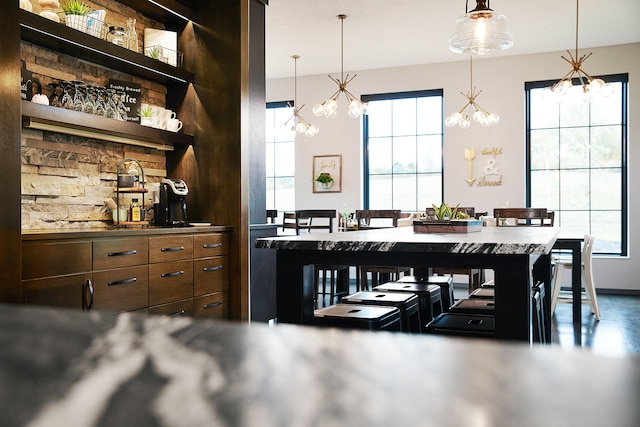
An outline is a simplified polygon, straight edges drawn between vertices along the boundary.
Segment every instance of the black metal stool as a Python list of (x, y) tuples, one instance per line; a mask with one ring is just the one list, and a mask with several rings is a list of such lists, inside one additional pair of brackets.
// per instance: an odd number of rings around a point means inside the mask
[(482, 299), (491, 300), (495, 299), (495, 288), (485, 288), (481, 287), (473, 291), (469, 296), (470, 299)]
[(453, 278), (450, 276), (440, 276), (433, 275), (424, 277), (414, 276), (405, 276), (397, 280), (400, 283), (408, 283), (431, 284), (440, 286), (443, 311), (447, 312), (454, 302)]
[(495, 302), (492, 300), (476, 298), (471, 299), (460, 299), (451, 307), (449, 312), (454, 313), (474, 314), (493, 315), (495, 311)]
[(427, 333), (444, 335), (491, 338), (495, 336), (495, 317), (490, 315), (455, 313), (449, 312), (441, 314), (431, 321), (426, 327)]
[(388, 307), (368, 305), (344, 304), (338, 304), (320, 309), (314, 311), (314, 323), (319, 326), (354, 329), (401, 331), (400, 310), (395, 307)]
[(419, 307), (419, 298), (416, 294), (403, 292), (377, 292), (363, 291), (343, 297), (340, 303), (347, 304), (358, 304), (384, 306), (392, 306), (399, 309), (402, 328), (402, 332), (421, 333), (421, 325)]
[(424, 325), (443, 311), (441, 293), (441, 289), (438, 285), (410, 283), (389, 282), (378, 286), (373, 289), (374, 292), (400, 292), (411, 293), (417, 295), (419, 300), (419, 307), (421, 323), (421, 332), (424, 332)]

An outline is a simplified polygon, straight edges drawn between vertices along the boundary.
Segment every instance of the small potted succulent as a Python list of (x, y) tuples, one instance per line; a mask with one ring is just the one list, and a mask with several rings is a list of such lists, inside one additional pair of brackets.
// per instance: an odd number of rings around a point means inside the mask
[(453, 208), (444, 202), (439, 206), (432, 204), (435, 219), (420, 220), (413, 222), (414, 232), (421, 233), (464, 233), (482, 231), (482, 221), (473, 219), (465, 212), (458, 210), (459, 204)]
[(91, 9), (83, 0), (68, 0), (61, 6), (65, 14), (65, 22), (67, 26), (83, 32), (87, 32), (88, 26), (88, 15)]
[(140, 124), (144, 126), (152, 126), (152, 124), (153, 110), (150, 105), (149, 105), (144, 104), (138, 111), (138, 115), (140, 118)]

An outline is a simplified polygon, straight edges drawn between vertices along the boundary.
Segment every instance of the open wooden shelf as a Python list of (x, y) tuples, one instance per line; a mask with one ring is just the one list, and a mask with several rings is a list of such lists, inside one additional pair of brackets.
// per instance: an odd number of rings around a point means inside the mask
[(165, 85), (185, 85), (193, 82), (193, 73), (173, 66), (98, 38), (24, 10), (19, 10), (20, 16), (21, 36), (23, 40), (63, 53), (116, 70)]
[(176, 133), (144, 126), (134, 123), (116, 120), (61, 108), (38, 104), (22, 99), (21, 106), (23, 127), (88, 137), (106, 141), (117, 142), (150, 147), (165, 150), (171, 150), (174, 145), (193, 145), (194, 137), (183, 133)]

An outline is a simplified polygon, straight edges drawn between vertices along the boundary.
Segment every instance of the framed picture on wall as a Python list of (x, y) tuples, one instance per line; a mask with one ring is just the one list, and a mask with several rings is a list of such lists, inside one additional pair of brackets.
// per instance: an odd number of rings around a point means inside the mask
[(342, 170), (342, 155), (319, 155), (313, 157), (313, 193), (334, 192), (341, 192), (341, 188), (342, 184), (341, 180)]

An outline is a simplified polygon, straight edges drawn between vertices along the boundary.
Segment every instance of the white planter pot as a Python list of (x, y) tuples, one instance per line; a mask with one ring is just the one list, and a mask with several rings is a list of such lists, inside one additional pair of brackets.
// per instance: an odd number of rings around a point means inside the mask
[(88, 16), (74, 15), (66, 15), (65, 22), (67, 26), (86, 33), (88, 30)]

